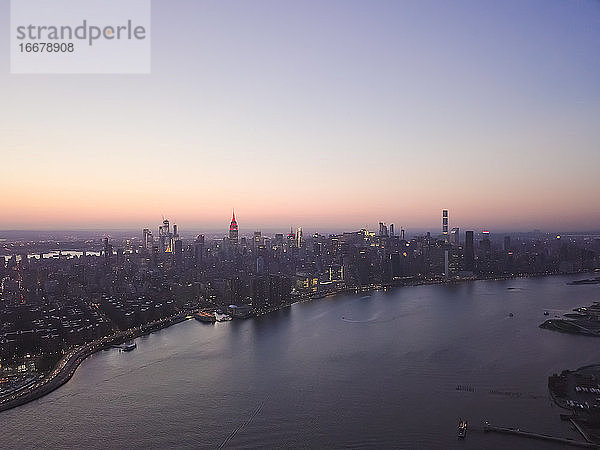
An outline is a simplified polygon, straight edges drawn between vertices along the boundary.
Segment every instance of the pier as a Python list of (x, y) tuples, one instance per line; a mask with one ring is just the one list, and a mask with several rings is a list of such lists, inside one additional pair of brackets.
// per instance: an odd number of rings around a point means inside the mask
[(576, 447), (587, 448), (600, 449), (600, 445), (582, 441), (577, 441), (573, 439), (557, 437), (521, 430), (518, 428), (501, 427), (492, 425), (486, 422), (484, 426), (484, 432), (493, 432), (517, 435), (529, 438), (554, 442), (560, 443)]

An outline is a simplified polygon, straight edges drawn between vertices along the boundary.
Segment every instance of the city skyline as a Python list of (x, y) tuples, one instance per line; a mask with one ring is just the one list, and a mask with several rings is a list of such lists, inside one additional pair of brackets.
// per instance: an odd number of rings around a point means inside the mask
[[(337, 221), (332, 221), (328, 224), (317, 225), (308, 221), (267, 223), (263, 220), (248, 223), (244, 220), (239, 230), (239, 236), (251, 237), (255, 231), (262, 231), (270, 234), (293, 232), (299, 227), (310, 233), (337, 233), (361, 230), (366, 230), (377, 233), (382, 223), (386, 226), (396, 227), (395, 234), (399, 235), (403, 231), (410, 235), (424, 234), (429, 232), (433, 235), (442, 235), (449, 234), (451, 228), (458, 228), (462, 231), (467, 230), (472, 230), (476, 233), (522, 233), (539, 232), (549, 234), (557, 233), (594, 234), (600, 233), (600, 227), (578, 228), (567, 228), (558, 226), (553, 222), (547, 222), (538, 226), (534, 223), (529, 226), (524, 225), (513, 227), (500, 225), (492, 223), (461, 223), (452, 216), (449, 218), (448, 233), (444, 233), (443, 224), (435, 224), (432, 218), (428, 217), (425, 225), (407, 226), (399, 220), (387, 216), (362, 223), (345, 223)], [(16, 233), (20, 232), (31, 233), (73, 232), (92, 233), (119, 233), (137, 233), (142, 229), (154, 232), (160, 232), (162, 221), (170, 222), (179, 226), (183, 223), (180, 234), (189, 238), (195, 236), (199, 233), (217, 236), (227, 236), (231, 231), (231, 212), (228, 219), (217, 222), (181, 222), (175, 217), (164, 215), (159, 215), (145, 222), (126, 224), (103, 226), (90, 225), (77, 227), (70, 223), (63, 227), (28, 227), (0, 229), (0, 233)], [(439, 215), (443, 210), (434, 211)]]
[(600, 337), (600, 147), (600, 0), (244, 0), (8, 0), (0, 3), (0, 50), (0, 162), (2, 166), (0, 204), (0, 405), (3, 445), (8, 448), (472, 448), (576, 446), (600, 448), (600, 362), (594, 337)]
[[(248, 228), (309, 224), (319, 229), (359, 228), (385, 220), (409, 228), (436, 229), (439, 208), (449, 208), (460, 227), (495, 227), (505, 230), (556, 229), (578, 231), (599, 229), (600, 219), (597, 179), (600, 105), (600, 36), (597, 25), (600, 8), (596, 2), (374, 2), (280, 3), (267, 1), (206, 3), (183, 1), (153, 1), (151, 75), (10, 75), (8, 57), (0, 63), (0, 76), (3, 171), (0, 229), (66, 229), (135, 228), (163, 214), (191, 227), (220, 229), (234, 205)], [(9, 2), (0, 5), (0, 27), (9, 28)]]

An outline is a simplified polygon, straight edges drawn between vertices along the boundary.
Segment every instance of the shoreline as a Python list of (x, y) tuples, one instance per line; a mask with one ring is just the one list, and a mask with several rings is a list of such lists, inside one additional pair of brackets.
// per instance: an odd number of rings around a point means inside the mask
[[(171, 326), (186, 320), (187, 316), (194, 314), (198, 310), (194, 309), (181, 312), (175, 315), (157, 322), (153, 322), (138, 329), (121, 331), (98, 340), (90, 342), (72, 350), (60, 359), (50, 374), (44, 376), (33, 390), (27, 392), (14, 394), (0, 401), (0, 413), (23, 405), (38, 399), (52, 392), (68, 382), (72, 377), (79, 366), (86, 358), (104, 349), (108, 348), (119, 340), (134, 339)], [(301, 295), (293, 302), (284, 304), (253, 315), (252, 317), (261, 317), (296, 304), (333, 297), (343, 294), (360, 293), (367, 293), (380, 290), (390, 290), (407, 287), (442, 284), (454, 284), (477, 281), (497, 281), (524, 278), (577, 275), (579, 273), (589, 273), (594, 271), (587, 271), (571, 274), (536, 274), (500, 277), (480, 278), (453, 280), (405, 280), (392, 283), (353, 287), (346, 287), (326, 293), (313, 293)], [(315, 295), (320, 297), (314, 299)]]
[(87, 357), (107, 348), (119, 341), (133, 339), (143, 336), (181, 322), (185, 320), (187, 316), (193, 314), (196, 310), (181, 312), (171, 317), (150, 323), (137, 329), (121, 331), (73, 349), (59, 360), (50, 374), (45, 376), (39, 381), (34, 389), (26, 392), (13, 394), (0, 401), (0, 413), (36, 400), (52, 392), (68, 382), (72, 377), (79, 366)]
[(346, 287), (324, 293), (315, 292), (308, 294), (299, 295), (296, 300), (288, 304), (283, 304), (269, 309), (258, 314), (255, 314), (251, 317), (259, 317), (290, 307), (295, 304), (304, 303), (311, 301), (334, 297), (341, 294), (364, 293), (368, 293), (381, 290), (385, 291), (389, 290), (393, 290), (405, 287), (412, 287), (428, 285), (459, 284), (480, 281), (501, 281), (528, 278), (536, 278), (560, 276), (569, 276), (588, 273), (598, 273), (593, 270), (586, 270), (581, 272), (569, 273), (549, 273), (523, 274), (511, 276), (497, 276), (485, 278), (470, 278), (443, 280), (445, 279), (425, 280), (406, 279), (384, 284), (377, 284), (355, 287)]

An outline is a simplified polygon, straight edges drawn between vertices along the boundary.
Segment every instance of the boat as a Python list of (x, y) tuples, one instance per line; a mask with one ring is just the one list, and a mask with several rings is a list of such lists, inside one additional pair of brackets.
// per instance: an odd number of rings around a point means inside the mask
[(548, 310), (547, 312), (546, 310), (544, 313), (545, 316), (548, 316), (549, 314)]
[(575, 313), (567, 313), (563, 315), (566, 317), (576, 319), (585, 319), (589, 317), (587, 314)]
[(514, 315), (511, 311), (509, 314), (509, 317), (514, 317)]
[(463, 421), (462, 418), (460, 421), (459, 419), (459, 424), (457, 428), (457, 432), (458, 438), (463, 439), (466, 437), (467, 427), (467, 421)]
[(201, 322), (208, 323), (213, 323), (217, 320), (214, 314), (202, 311), (198, 311), (194, 316), (195, 319)]
[(128, 352), (134, 350), (137, 346), (135, 342), (130, 342), (124, 344), (120, 347), (121, 351)]
[(231, 321), (232, 319), (233, 318), (229, 315), (225, 314), (217, 314), (216, 317), (216, 321), (219, 322)]
[(579, 285), (596, 284), (600, 284), (600, 277), (596, 277), (598, 278), (591, 279), (587, 279), (577, 280), (570, 282), (566, 283), (569, 285)]

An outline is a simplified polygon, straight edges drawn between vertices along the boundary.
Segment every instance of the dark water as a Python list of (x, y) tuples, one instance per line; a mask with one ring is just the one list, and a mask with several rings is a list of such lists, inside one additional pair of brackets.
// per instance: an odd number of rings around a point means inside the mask
[[(93, 355), (82, 364), (71, 381), (52, 394), (28, 405), (0, 414), (0, 447), (87, 447), (91, 448), (202, 447), (279, 447), (494, 448), (562, 448), (549, 443), (481, 432), (482, 421), (544, 433), (579, 438), (567, 422), (560, 422), (559, 411), (547, 397), (548, 374), (600, 361), (600, 339), (562, 334), (538, 328), (547, 309), (553, 315), (600, 299), (600, 286), (567, 286), (564, 282), (578, 277), (550, 277), (501, 281), (483, 281), (450, 286), (421, 286), (365, 296), (345, 296), (300, 304), (262, 318), (210, 325), (191, 320), (137, 340), (138, 348), (126, 354), (113, 349)], [(459, 417), (469, 419), (470, 429), (466, 441), (457, 441), (456, 428)], [(457, 391), (457, 385), (468, 386), (475, 391)]]

